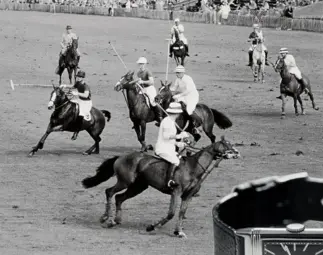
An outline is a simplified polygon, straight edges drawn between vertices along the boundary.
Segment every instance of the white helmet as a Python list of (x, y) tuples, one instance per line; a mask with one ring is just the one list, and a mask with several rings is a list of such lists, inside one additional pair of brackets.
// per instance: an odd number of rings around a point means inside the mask
[(279, 52), (279, 54), (287, 53), (286, 54), (288, 53), (288, 49), (286, 48), (281, 48)]
[(147, 59), (144, 57), (140, 57), (136, 63), (139, 64), (147, 64)]
[(176, 67), (175, 72), (176, 73), (185, 73), (185, 69), (184, 66), (180, 65)]
[(181, 19), (177, 18), (173, 21), (176, 22), (180, 22), (180, 20)]
[(253, 28), (259, 28), (259, 24), (253, 24)]
[(166, 111), (166, 112), (170, 113), (174, 113), (176, 114), (184, 112), (182, 111), (182, 107), (180, 103), (175, 102), (171, 102), (173, 103), (170, 103), (169, 107)]

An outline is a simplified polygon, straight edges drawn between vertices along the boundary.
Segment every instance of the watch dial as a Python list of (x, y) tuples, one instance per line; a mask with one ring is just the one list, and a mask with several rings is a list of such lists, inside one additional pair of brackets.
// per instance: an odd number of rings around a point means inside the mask
[(263, 254), (266, 255), (323, 255), (323, 241), (306, 241), (306, 240), (299, 242), (301, 241), (287, 241), (281, 240), (283, 241), (263, 241)]

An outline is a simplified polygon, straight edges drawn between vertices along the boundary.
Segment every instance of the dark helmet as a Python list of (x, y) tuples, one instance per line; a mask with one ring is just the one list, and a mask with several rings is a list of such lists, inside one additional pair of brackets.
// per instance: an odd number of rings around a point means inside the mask
[(78, 77), (85, 78), (85, 72), (80, 70), (80, 72), (79, 70), (76, 76)]

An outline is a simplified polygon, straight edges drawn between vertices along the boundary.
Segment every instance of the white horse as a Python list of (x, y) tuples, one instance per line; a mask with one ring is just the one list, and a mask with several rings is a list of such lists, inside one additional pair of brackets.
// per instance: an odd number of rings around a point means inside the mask
[(264, 79), (265, 60), (265, 53), (262, 40), (261, 39), (257, 39), (257, 43), (254, 47), (253, 52), (253, 60), (251, 68), (253, 72), (254, 78), (254, 82), (260, 81), (260, 71), (261, 73), (261, 80), (263, 84), (265, 82)]

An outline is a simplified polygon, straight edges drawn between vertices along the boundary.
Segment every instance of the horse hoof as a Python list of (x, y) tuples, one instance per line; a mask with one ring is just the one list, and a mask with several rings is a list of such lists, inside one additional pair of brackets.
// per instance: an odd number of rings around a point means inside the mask
[(295, 113), (296, 116), (299, 116), (299, 113)]
[(304, 111), (300, 114), (305, 115), (307, 113)]
[(115, 217), (114, 222), (119, 225), (120, 223), (121, 225), (122, 221), (121, 217)]
[(319, 110), (319, 107), (317, 107), (313, 108), (317, 111)]
[(199, 197), (200, 195), (201, 194), (197, 193), (192, 196), (194, 197)]
[(32, 151), (27, 155), (30, 157), (32, 157), (35, 153), (36, 152)]
[(182, 231), (174, 231), (174, 234), (180, 238), (187, 238), (186, 234)]
[(148, 150), (153, 150), (153, 146), (151, 145), (149, 145), (145, 148)]
[(102, 223), (101, 222), (101, 226), (104, 228), (111, 228), (115, 226), (116, 224), (117, 223), (113, 220), (111, 219), (106, 221)]
[(150, 225), (146, 227), (146, 231), (149, 232), (156, 230), (154, 229), (156, 228), (152, 225)]
[(86, 151), (81, 154), (85, 155), (90, 155), (90, 152)]
[(286, 117), (287, 116), (283, 115), (282, 114), (281, 119), (285, 119)]
[(100, 218), (100, 222), (101, 224), (107, 221), (108, 220), (108, 216), (106, 215), (102, 215)]

